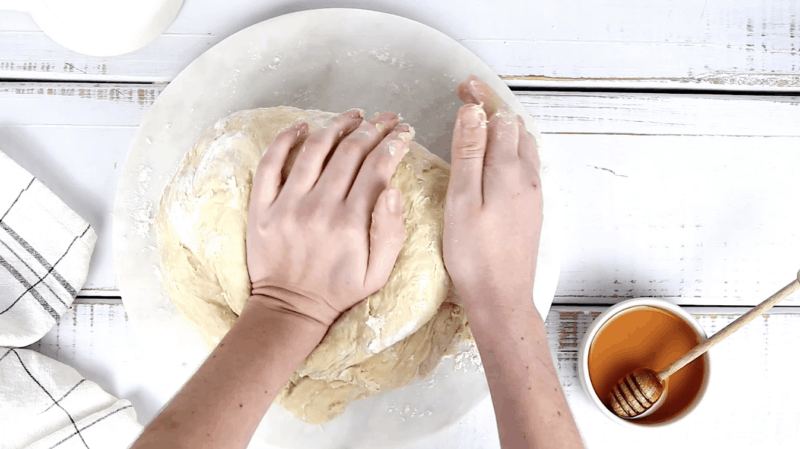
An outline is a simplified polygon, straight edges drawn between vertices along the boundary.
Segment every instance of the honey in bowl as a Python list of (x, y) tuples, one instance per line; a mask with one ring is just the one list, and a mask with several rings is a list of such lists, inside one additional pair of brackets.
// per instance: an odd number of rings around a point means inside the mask
[[(699, 342), (697, 334), (691, 326), (678, 316), (664, 309), (650, 306), (639, 306), (620, 312), (603, 325), (597, 333), (589, 349), (588, 368), (591, 383), (598, 397), (604, 401), (618, 381), (631, 372), (639, 368), (649, 368), (656, 372), (665, 368), (696, 346)], [(667, 397), (660, 408), (651, 414), (631, 421), (638, 424), (653, 424), (672, 419), (690, 406), (700, 391), (704, 381), (706, 356), (702, 356), (671, 376), (665, 383)]]

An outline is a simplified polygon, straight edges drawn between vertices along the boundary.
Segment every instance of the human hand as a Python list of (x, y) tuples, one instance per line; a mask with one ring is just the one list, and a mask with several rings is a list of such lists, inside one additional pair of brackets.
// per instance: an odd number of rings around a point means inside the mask
[[(278, 134), (265, 153), (257, 168), (251, 194), (246, 246), (248, 268), (253, 289), (250, 301), (258, 301), (273, 309), (306, 317), (327, 327), (343, 312), (381, 288), (387, 281), (403, 242), (404, 234), (401, 196), (399, 190), (388, 187), (395, 168), (406, 152), (414, 132), (408, 125), (397, 126), (398, 118), (394, 113), (384, 113), (369, 121), (363, 121), (363, 112), (353, 109), (334, 118), (331, 125), (309, 135), (308, 123), (298, 122)], [(283, 185), (281, 173), (292, 149), (299, 147), (298, 154)]]
[(487, 85), (472, 75), (467, 81), (458, 85), (458, 96), (465, 104), (459, 111), (452, 139), (452, 171), (447, 195), (443, 247), (446, 267), (463, 303), (469, 308), (494, 300), (506, 302), (520, 298), (531, 301), (536, 261), (542, 222), (542, 197), (539, 173), (539, 157), (533, 136), (527, 132), (522, 119)]

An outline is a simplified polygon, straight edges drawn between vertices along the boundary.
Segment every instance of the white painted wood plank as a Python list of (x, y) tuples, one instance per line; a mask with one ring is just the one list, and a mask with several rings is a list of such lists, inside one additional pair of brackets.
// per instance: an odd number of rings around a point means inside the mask
[(800, 98), (787, 96), (709, 95), (682, 95), (627, 93), (623, 92), (603, 93), (552, 92), (517, 92), (518, 99), (537, 120), (545, 134), (603, 134), (701, 136), (800, 136)]
[[(564, 256), (557, 302), (609, 303), (616, 296), (660, 296), (691, 304), (755, 304), (785, 283), (798, 267), (794, 255), (800, 252), (796, 231), (797, 208), (783, 206), (796, 202), (797, 178), (794, 171), (800, 161), (800, 99), (793, 97), (713, 96), (634, 94), (524, 93), (518, 96), (538, 121), (553, 159), (564, 204)], [(84, 295), (115, 291), (110, 234), (110, 217), (119, 173), (136, 127), (164, 86), (107, 84), (97, 85), (29, 83), (0, 84), (0, 148), (41, 179), (99, 230), (100, 237)]]
[(162, 88), (113, 86), (26, 84), (0, 84), (0, 150), (37, 177), (94, 227), (99, 236), (84, 289), (99, 292), (116, 289), (111, 236), (113, 202), (121, 170), (129, 147), (141, 118)]
[[(800, 97), (790, 96), (644, 94), (619, 92), (599, 93), (528, 91), (517, 91), (517, 98), (536, 119), (544, 134), (624, 134), (649, 135), (800, 136)], [(4, 110), (5, 123), (17, 126), (44, 126), (75, 125), (101, 127), (124, 126), (137, 126), (148, 109), (166, 86), (161, 84), (99, 84), (22, 82), (18, 83), (0, 83), (0, 101)]]
[[(618, 86), (796, 91), (800, 88), (800, 4), (792, 0), (734, 0), (730, 1), (656, 0), (644, 2), (633, 0), (609, 0), (589, 2), (506, 0), (494, 2), (475, 0), (447, 0), (400, 2), (385, 0), (353, 0), (335, 6), (371, 9), (411, 18), (435, 28), (461, 42), (500, 74), (517, 84), (540, 86)], [(158, 40), (142, 50), (117, 58), (93, 58), (75, 54), (56, 45), (40, 32), (31, 19), (20, 13), (0, 12), (0, 78), (126, 81), (169, 81), (204, 50), (245, 27), (288, 12), (332, 6), (323, 0), (275, 0), (266, 3), (252, 0), (195, 0), (185, 3), (176, 21)]]
[[(542, 132), (546, 134), (628, 134), (651, 135), (791, 136), (800, 136), (800, 97), (790, 96), (659, 94), (615, 92), (602, 93), (530, 91), (517, 91), (517, 98), (536, 119)], [(162, 84), (88, 84), (82, 83), (0, 82), (0, 103), (3, 107), (3, 123), (19, 126), (41, 125), (50, 127), (60, 125), (77, 125), (103, 127), (114, 126), (137, 126), (148, 109), (166, 86)]]
[(90, 223), (97, 232), (98, 238), (92, 258), (88, 277), (84, 285), (84, 290), (116, 290), (112, 247), (112, 207), (121, 169), (124, 163), (129, 143), (135, 136), (136, 127), (98, 127), (66, 126), (41, 127), (37, 126), (17, 127), (0, 124), (0, 149), (19, 164), (37, 177), (69, 206)]
[[(691, 417), (672, 428), (661, 431), (638, 432), (616, 426), (605, 418), (589, 401), (580, 385), (576, 369), (578, 346), (587, 327), (603, 308), (559, 306), (553, 309), (546, 317), (550, 348), (569, 402), (585, 441), (590, 448), (639, 448), (642, 438), (647, 438), (654, 449), (681, 447), (752, 447), (793, 448), (800, 435), (800, 429), (795, 425), (800, 417), (796, 404), (800, 399), (800, 391), (779, 387), (789, 373), (797, 372), (798, 364), (794, 356), (796, 335), (800, 326), (800, 309), (781, 307), (756, 320), (712, 350), (710, 386), (705, 400)], [(33, 347), (46, 355), (71, 365), (111, 393), (131, 400), (142, 423), (148, 423), (162, 405), (156, 398), (180, 388), (163, 384), (158, 376), (158, 368), (141, 352), (121, 304), (112, 302), (108, 304), (78, 304), (62, 318), (62, 322)], [(412, 446), (417, 449), (442, 448), (478, 449), (499, 448), (491, 403), (487, 400), (456, 424)], [(715, 333), (746, 310), (739, 308), (707, 308), (689, 307), (688, 311), (694, 314), (709, 334)]]
[[(740, 305), (757, 304), (796, 277), (800, 240), (796, 223), (800, 222), (800, 210), (796, 206), (798, 183), (796, 167), (800, 166), (800, 138), (759, 137), (580, 135), (546, 135), (553, 157), (553, 168), (564, 203), (564, 246), (561, 276), (557, 292), (558, 302), (607, 302), (615, 297), (674, 297), (678, 303)], [(796, 297), (784, 301), (791, 304), (800, 304)]]

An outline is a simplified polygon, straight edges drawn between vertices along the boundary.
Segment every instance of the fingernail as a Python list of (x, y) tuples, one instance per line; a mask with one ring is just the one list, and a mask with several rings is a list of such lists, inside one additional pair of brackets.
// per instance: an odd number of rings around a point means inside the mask
[(362, 118), (362, 120), (365, 116), (365, 112), (363, 109), (355, 108), (354, 108), (343, 113), (343, 115), (356, 119), (357, 118)]
[(298, 137), (305, 134), (308, 130), (308, 122), (302, 119), (298, 119), (292, 126), (296, 131), (296, 134)]
[(393, 140), (388, 144), (387, 149), (388, 153), (393, 156), (395, 155), (398, 149), (402, 149), (404, 156), (409, 150), (409, 143), (412, 139), (411, 133), (404, 132), (397, 135), (397, 140)]
[[(411, 126), (407, 124), (402, 124), (395, 128), (395, 131), (399, 132), (401, 134), (408, 134), (410, 138), (408, 139), (409, 141), (414, 139), (416, 135), (416, 133), (415, 129)], [(400, 135), (399, 137), (402, 139), (407, 138), (404, 136)]]
[(398, 138), (402, 141), (407, 143), (413, 140), (414, 136), (413, 136), (412, 132), (402, 132), (398, 134)]
[(485, 126), (486, 117), (486, 113), (479, 105), (473, 105), (465, 110), (460, 117), (461, 127), (466, 128), (476, 128)]
[(397, 115), (391, 112), (387, 112), (377, 115), (371, 122), (375, 123), (374, 125), (378, 132), (382, 132), (388, 128), (394, 126), (397, 122)]
[(378, 122), (390, 122), (398, 118), (398, 117), (395, 113), (391, 112), (386, 112), (378, 114), (372, 119)]
[(393, 214), (399, 213), (401, 209), (401, 196), (399, 191), (395, 189), (387, 191), (386, 197), (387, 207), (389, 211)]

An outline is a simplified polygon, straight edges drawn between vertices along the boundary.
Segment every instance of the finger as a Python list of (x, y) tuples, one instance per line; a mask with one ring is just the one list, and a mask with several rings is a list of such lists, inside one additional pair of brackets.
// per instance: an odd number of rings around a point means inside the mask
[(464, 82), (458, 84), (456, 91), (459, 98), (463, 103), (468, 104), (472, 103), (473, 104), (479, 104), (479, 101), (476, 100), (470, 91), (468, 84)]
[(404, 241), (403, 206), (400, 190), (390, 188), (381, 192), (374, 207), (370, 229), (370, 244), (367, 270), (364, 284), (371, 294), (383, 287), (386, 283), (391, 273)]
[(346, 202), (351, 210), (361, 213), (366, 217), (375, 206), (379, 194), (389, 187), (390, 182), (398, 164), (408, 150), (414, 134), (413, 128), (406, 125), (400, 125), (391, 133), (382, 140), (366, 157), (347, 196)]
[(336, 148), (329, 162), (325, 167), (321, 176), (314, 189), (318, 189), (325, 194), (341, 198), (345, 198), (358, 174), (359, 169), (367, 155), (397, 126), (398, 116), (391, 112), (381, 114), (369, 121), (362, 122), (358, 128), (343, 139)]
[(307, 122), (299, 121), (279, 133), (269, 145), (257, 166), (253, 181), (253, 186), (251, 192), (251, 205), (259, 205), (259, 207), (266, 207), (274, 201), (278, 194), (282, 180), (281, 172), (290, 151), (308, 135), (309, 126)]
[(505, 111), (501, 111), (488, 119), (487, 134), (487, 149), (485, 158), (484, 167), (489, 168), (500, 168), (513, 164), (517, 164), (519, 160), (519, 126), (515, 114)]
[(363, 120), (363, 110), (350, 110), (334, 118), (328, 127), (317, 131), (310, 135), (302, 146), (282, 190), (291, 194), (305, 194), (313, 187), (319, 178), (324, 163), (331, 150), (336, 147), (340, 140), (357, 128)]
[(541, 165), (536, 142), (532, 134), (528, 131), (522, 118), (518, 117), (517, 121), (519, 130), (519, 147), (518, 151), (520, 159), (526, 172), (530, 175), (530, 179), (538, 183), (540, 167)]
[(470, 76), (466, 83), (470, 93), (475, 100), (475, 103), (482, 104), (489, 118), (500, 111), (511, 111), (509, 105), (504, 102), (496, 91), (495, 91), (484, 82), (475, 76)]
[(448, 197), (478, 205), (482, 204), (483, 199), (482, 186), (483, 170), (487, 136), (486, 121), (486, 113), (479, 105), (469, 104), (460, 108), (454, 129), (451, 150), (451, 175), (448, 190)]
[(519, 130), (516, 115), (502, 110), (489, 118), (487, 133), (487, 149), (484, 163), (483, 184), (483, 199), (488, 202), (496, 194), (506, 196), (513, 191), (513, 186), (519, 186), (522, 169), (518, 155), (519, 145)]

